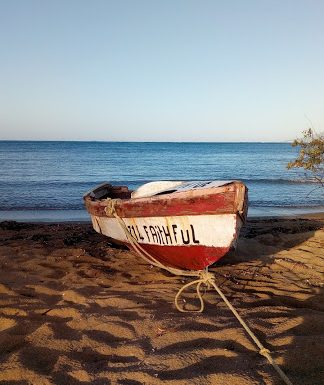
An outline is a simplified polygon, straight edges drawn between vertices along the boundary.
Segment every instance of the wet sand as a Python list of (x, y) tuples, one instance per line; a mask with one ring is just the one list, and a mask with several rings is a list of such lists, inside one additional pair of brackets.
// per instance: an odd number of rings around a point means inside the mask
[[(88, 224), (22, 224), (4, 221), (0, 226), (0, 384), (18, 385), (33, 384), (99, 385), (108, 384), (133, 385), (178, 384), (225, 385), (282, 384), (276, 372), (258, 352), (248, 336), (215, 292), (205, 292), (205, 310), (201, 314), (177, 312), (173, 303), (176, 292), (188, 279), (176, 277), (150, 266), (128, 251), (121, 248), (112, 247), (103, 236), (96, 234)], [(312, 218), (286, 219), (251, 219), (241, 233), (237, 252), (226, 257), (210, 270), (215, 273), (217, 282), (229, 299), (295, 385), (319, 385), (324, 383), (324, 229), (324, 214)], [(193, 298), (189, 295), (184, 306), (191, 306)]]

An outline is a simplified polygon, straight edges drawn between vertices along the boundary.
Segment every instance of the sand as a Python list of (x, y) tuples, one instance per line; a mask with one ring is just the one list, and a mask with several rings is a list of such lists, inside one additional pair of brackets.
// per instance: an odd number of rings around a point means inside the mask
[[(248, 336), (214, 291), (205, 292), (205, 309), (203, 313), (179, 313), (173, 303), (176, 292), (188, 279), (176, 277), (150, 266), (125, 249), (112, 247), (104, 237), (95, 233), (89, 224), (20, 224), (13, 222), (2, 222), (0, 229), (0, 384), (65, 384), (69, 385), (106, 384), (136, 385), (175, 384), (225, 385), (283, 384), (276, 372), (258, 352)], [(250, 220), (242, 232), (236, 254), (229, 255), (211, 269), (223, 291), (295, 385), (319, 385), (324, 383), (324, 304), (323, 300), (324, 240), (324, 215), (311, 218)], [(184, 306), (193, 306), (193, 298), (189, 295)]]

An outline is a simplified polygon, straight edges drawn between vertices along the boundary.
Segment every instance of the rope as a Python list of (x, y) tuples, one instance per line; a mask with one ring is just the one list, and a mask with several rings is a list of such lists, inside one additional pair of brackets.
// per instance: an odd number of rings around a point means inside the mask
[(168, 266), (164, 265), (145, 250), (130, 233), (121, 217), (116, 213), (115, 206), (114, 204), (115, 200), (111, 199), (107, 202), (107, 206), (105, 209), (106, 214), (114, 216), (117, 220), (120, 225), (123, 229), (125, 234), (128, 241), (136, 252), (147, 262), (159, 268), (166, 270), (172, 274), (182, 276), (187, 276), (200, 277), (201, 273), (200, 271), (186, 271)]
[[(286, 375), (274, 361), (269, 350), (265, 348), (256, 336), (241, 317), (233, 306), (228, 300), (216, 283), (214, 274), (208, 271), (208, 269), (197, 271), (188, 271), (179, 269), (164, 265), (145, 250), (129, 232), (125, 223), (121, 217), (116, 212), (115, 206), (119, 199), (108, 199), (105, 210), (106, 214), (114, 216), (124, 231), (127, 239), (137, 254), (147, 262), (157, 267), (165, 270), (174, 275), (196, 277), (199, 278), (182, 286), (177, 293), (175, 297), (175, 305), (178, 311), (183, 312), (203, 312), (204, 308), (204, 303), (201, 291), (201, 286), (204, 285), (209, 289), (213, 287), (231, 311), (259, 349), (259, 354), (265, 357), (273, 367), (286, 385), (293, 385), (292, 383)], [(196, 285), (196, 291), (200, 304), (199, 309), (193, 310), (187, 310), (179, 306), (179, 299), (184, 291), (188, 288)]]

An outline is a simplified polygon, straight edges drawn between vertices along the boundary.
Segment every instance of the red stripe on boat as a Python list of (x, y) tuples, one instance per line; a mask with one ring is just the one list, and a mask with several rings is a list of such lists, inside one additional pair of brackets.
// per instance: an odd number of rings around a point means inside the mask
[[(172, 200), (169, 196), (165, 198), (157, 197), (139, 199), (126, 200), (116, 203), (116, 211), (119, 216), (123, 218), (176, 216), (210, 214), (223, 214), (236, 212), (235, 201), (235, 191), (228, 191), (226, 192), (197, 196), (190, 198), (183, 194), (183, 196), (172, 196)], [(105, 210), (107, 203), (103, 201), (94, 201), (86, 200), (87, 209), (90, 214), (101, 217), (107, 216)]]
[[(141, 244), (141, 247), (159, 261), (166, 265), (183, 269), (194, 270), (201, 270), (209, 266), (221, 258), (229, 251), (230, 247), (217, 247), (195, 246), (174, 246)], [(132, 250), (132, 246), (127, 242), (127, 246)]]

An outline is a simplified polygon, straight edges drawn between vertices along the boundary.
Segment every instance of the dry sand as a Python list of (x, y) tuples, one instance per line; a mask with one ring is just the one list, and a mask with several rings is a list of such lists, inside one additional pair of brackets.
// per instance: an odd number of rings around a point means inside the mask
[[(210, 291), (205, 294), (206, 307), (203, 314), (185, 314), (177, 312), (173, 304), (174, 296), (185, 280), (151, 267), (126, 250), (111, 247), (105, 238), (97, 234), (86, 224), (20, 224), (7, 222), (0, 225), (0, 384), (64, 384), (68, 385), (105, 384), (137, 385), (174, 384), (226, 385), (281, 384), (278, 375), (262, 356), (258, 354), (254, 345), (216, 293)], [(312, 219), (275, 219), (251, 220), (243, 230), (236, 255), (229, 255), (212, 268), (222, 289), (264, 345), (270, 349), (274, 358), (295, 385), (324, 385), (324, 307), (323, 298), (324, 236), (323, 215)]]

